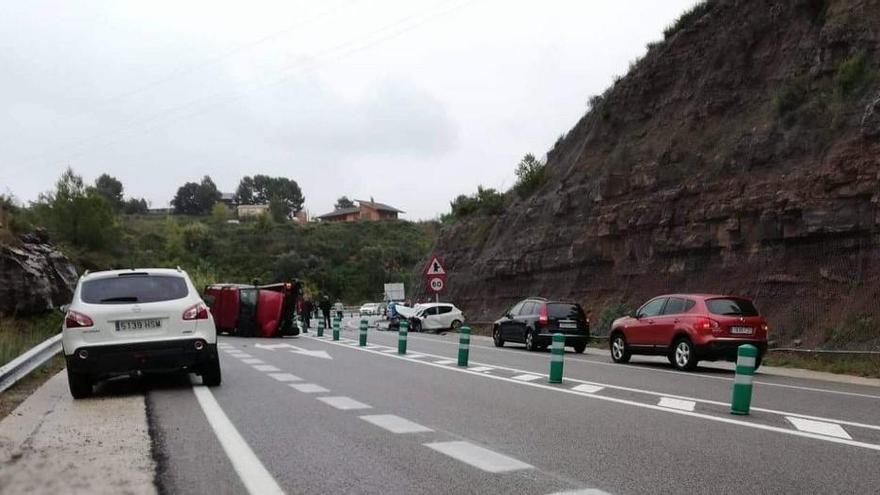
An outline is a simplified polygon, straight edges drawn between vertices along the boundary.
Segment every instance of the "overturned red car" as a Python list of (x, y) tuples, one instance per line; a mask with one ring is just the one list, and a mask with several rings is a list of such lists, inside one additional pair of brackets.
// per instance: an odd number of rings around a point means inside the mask
[(266, 338), (298, 335), (300, 330), (296, 323), (296, 318), (302, 293), (302, 285), (297, 281), (259, 286), (229, 283), (216, 284), (207, 286), (204, 291), (204, 298), (212, 312), (218, 334), (223, 333), (245, 337), (262, 337)]

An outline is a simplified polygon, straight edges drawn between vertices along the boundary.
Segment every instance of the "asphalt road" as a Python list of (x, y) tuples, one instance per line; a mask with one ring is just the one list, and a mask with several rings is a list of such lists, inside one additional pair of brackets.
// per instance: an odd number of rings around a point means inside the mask
[(147, 408), (158, 465), (159, 488), (166, 493), (551, 493), (581, 490), (585, 493), (876, 493), (880, 476), (880, 389), (758, 375), (752, 415), (743, 418), (728, 413), (732, 373), (710, 369), (684, 374), (650, 361), (624, 366), (610, 364), (606, 357), (567, 353), (563, 385), (548, 385), (549, 353), (528, 353), (518, 346), (495, 349), (487, 339), (473, 339), (468, 369), (456, 366), (457, 337), (410, 334), (407, 357), (396, 355), (397, 334), (370, 330), (368, 348), (357, 347), (357, 333), (349, 328), (338, 343), (308, 335), (290, 339), (245, 339), (222, 337), (224, 385), (210, 390), (187, 378), (169, 378), (150, 385)]

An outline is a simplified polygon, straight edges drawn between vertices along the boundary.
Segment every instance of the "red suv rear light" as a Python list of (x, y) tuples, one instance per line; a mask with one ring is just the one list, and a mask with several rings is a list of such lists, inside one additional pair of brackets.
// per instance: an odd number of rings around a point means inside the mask
[(722, 331), (721, 327), (717, 321), (708, 318), (704, 318), (699, 320), (695, 325), (695, 328), (700, 331), (710, 331), (714, 334), (720, 333)]
[(182, 319), (187, 321), (194, 320), (199, 320), (208, 319), (208, 308), (202, 303), (198, 303), (188, 308), (183, 312)]
[(84, 314), (74, 311), (68, 311), (65, 318), (65, 328), (79, 328), (92, 327), (94, 324), (93, 320), (88, 316)]
[(542, 324), (547, 324), (549, 321), (549, 317), (547, 304), (542, 304), (539, 315), (539, 322)]

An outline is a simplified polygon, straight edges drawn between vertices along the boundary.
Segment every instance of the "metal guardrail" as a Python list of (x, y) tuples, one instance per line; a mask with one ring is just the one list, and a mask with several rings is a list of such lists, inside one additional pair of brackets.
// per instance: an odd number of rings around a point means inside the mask
[(0, 368), (0, 394), (32, 371), (45, 363), (61, 350), (61, 343), (62, 335), (59, 333), (27, 351)]

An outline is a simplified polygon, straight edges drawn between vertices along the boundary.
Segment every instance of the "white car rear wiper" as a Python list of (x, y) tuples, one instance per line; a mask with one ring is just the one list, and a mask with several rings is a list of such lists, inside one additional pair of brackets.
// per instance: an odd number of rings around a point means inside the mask
[(101, 298), (100, 303), (117, 302), (136, 302), (139, 300), (138, 297), (132, 296), (122, 296), (118, 297), (114, 297), (102, 299)]

